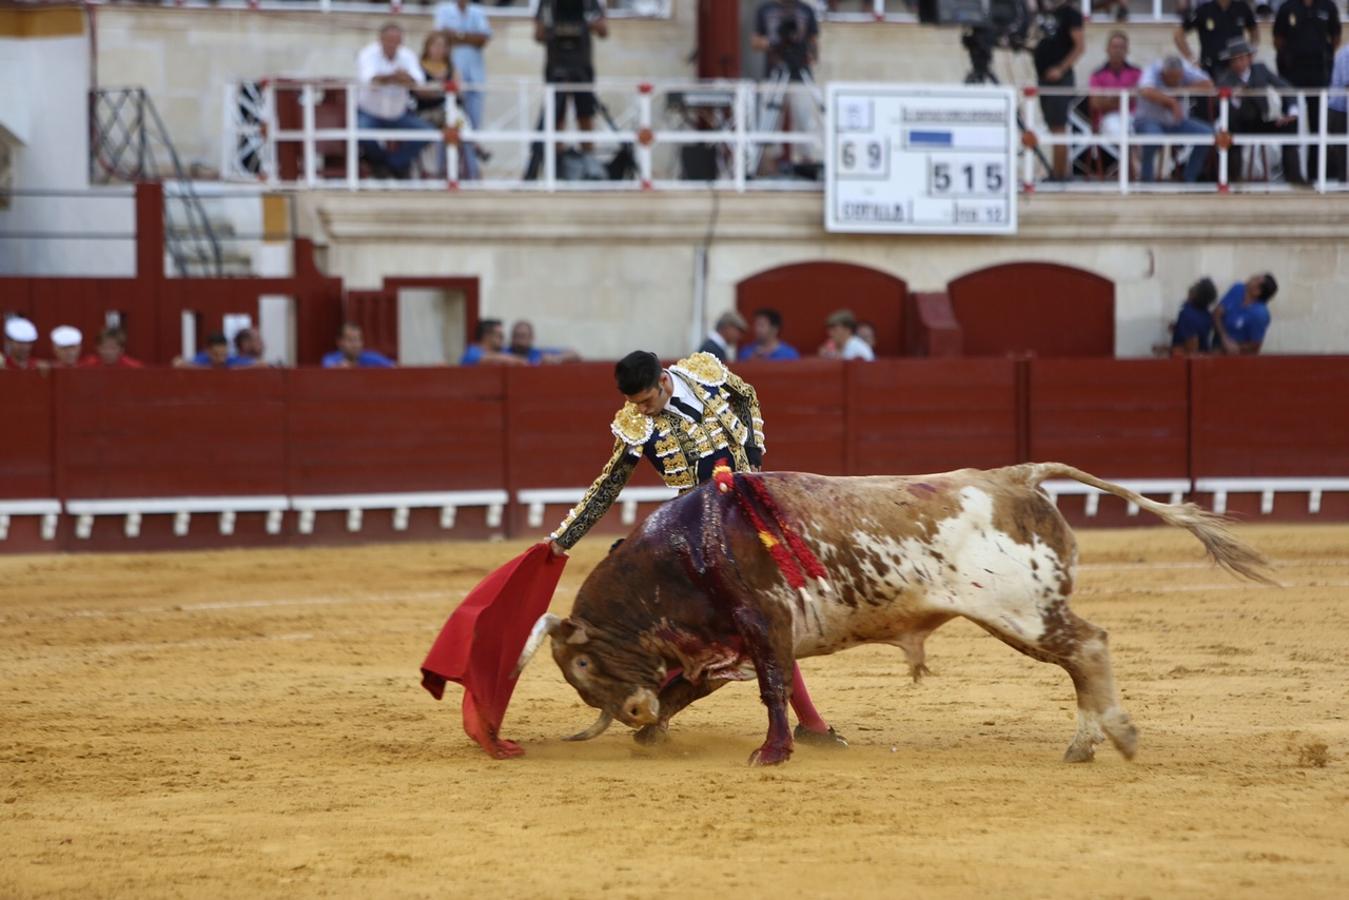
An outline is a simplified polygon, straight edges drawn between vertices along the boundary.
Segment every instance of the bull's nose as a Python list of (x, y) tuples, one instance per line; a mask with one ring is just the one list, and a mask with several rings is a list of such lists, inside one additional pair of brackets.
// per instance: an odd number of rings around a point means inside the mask
[(656, 722), (659, 715), (659, 701), (652, 691), (644, 689), (630, 696), (623, 706), (624, 717), (630, 726), (639, 727)]

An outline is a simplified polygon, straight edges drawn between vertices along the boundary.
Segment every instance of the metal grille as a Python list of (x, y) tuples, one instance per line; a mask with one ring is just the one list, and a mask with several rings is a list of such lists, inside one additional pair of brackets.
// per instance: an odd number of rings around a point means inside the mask
[(165, 185), (165, 247), (179, 276), (219, 277), (223, 272), (221, 247), (202, 202), (182, 165), (164, 124), (147, 92), (141, 88), (113, 88), (90, 91), (90, 184), (136, 183), (142, 181), (163, 181)]

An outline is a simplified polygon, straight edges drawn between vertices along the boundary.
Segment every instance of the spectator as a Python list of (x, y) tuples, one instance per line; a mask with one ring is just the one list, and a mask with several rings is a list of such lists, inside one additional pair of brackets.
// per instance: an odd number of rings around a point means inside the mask
[[(1341, 36), (1341, 23), (1336, 5), (1330, 0), (1288, 0), (1279, 9), (1273, 27), (1273, 42), (1276, 49), (1276, 64), (1279, 75), (1294, 86), (1304, 88), (1319, 88), (1329, 86), (1335, 51)], [(1320, 117), (1319, 96), (1313, 91), (1305, 96), (1307, 115), (1306, 130), (1311, 134), (1318, 134)], [(1313, 143), (1308, 149), (1306, 173), (1309, 181), (1318, 170), (1318, 147)]]
[(41, 367), (38, 362), (31, 354), (38, 337), (38, 332), (32, 322), (25, 318), (14, 316), (5, 321), (5, 335), (4, 352), (0, 357), (0, 368), (16, 370), (36, 369)]
[[(1258, 45), (1259, 38), (1257, 22), (1250, 6), (1245, 0), (1208, 0), (1194, 7), (1188, 14), (1183, 16), (1181, 24), (1174, 30), (1173, 41), (1183, 57), (1192, 64), (1197, 63), (1215, 82), (1226, 68), (1225, 62), (1220, 58), (1223, 50), (1232, 39), (1245, 36), (1252, 46)], [(1188, 41), (1186, 31), (1198, 31), (1200, 51), (1197, 61)]]
[[(1267, 133), (1296, 134), (1297, 100), (1292, 96), (1282, 97), (1282, 113), (1273, 109), (1269, 98), (1263, 93), (1264, 89), (1291, 87), (1288, 83), (1262, 64), (1253, 62), (1253, 51), (1244, 39), (1236, 38), (1225, 48), (1222, 56), (1228, 67), (1219, 82), (1220, 86), (1232, 88), (1235, 92), (1230, 101), (1229, 126), (1234, 134)], [(1294, 145), (1282, 145), (1281, 150), (1284, 179), (1291, 183), (1304, 183), (1301, 172), (1298, 148)], [(1234, 145), (1229, 152), (1229, 181), (1237, 181), (1242, 177), (1243, 148)]]
[(116, 368), (143, 368), (143, 363), (126, 355), (125, 350), (127, 339), (126, 333), (121, 327), (107, 327), (100, 333), (95, 353), (87, 356), (78, 363), (81, 368), (97, 367)]
[(1214, 325), (1214, 318), (1210, 310), (1217, 298), (1217, 289), (1212, 279), (1205, 277), (1194, 283), (1188, 290), (1187, 297), (1180, 309), (1173, 328), (1170, 351), (1173, 356), (1210, 352), (1211, 347), (1210, 341)]
[(1270, 323), (1268, 304), (1277, 292), (1278, 286), (1273, 274), (1267, 272), (1253, 276), (1245, 282), (1235, 282), (1221, 300), (1214, 321), (1217, 340), (1214, 347), (1226, 353), (1247, 355), (1258, 353)]
[(792, 346), (780, 341), (779, 336), (782, 325), (782, 316), (776, 309), (764, 308), (756, 311), (753, 316), (754, 342), (740, 349), (738, 358), (742, 361), (749, 360), (796, 360), (800, 358), (798, 351)]
[[(1085, 45), (1083, 17), (1074, 0), (1050, 0), (1052, 11), (1041, 19), (1041, 37), (1033, 51), (1038, 83), (1043, 88), (1068, 88), (1075, 84), (1073, 66), (1083, 53)], [(1069, 112), (1075, 98), (1065, 93), (1048, 93), (1040, 92), (1040, 104), (1045, 123), (1053, 134), (1062, 135), (1066, 133)], [(1068, 171), (1068, 148), (1066, 144), (1055, 144), (1052, 149), (1054, 180), (1066, 180)]]
[(831, 314), (826, 321), (828, 339), (818, 352), (821, 357), (847, 360), (858, 359), (869, 361), (875, 361), (874, 351), (864, 340), (857, 335), (858, 323), (852, 311), (847, 309), (840, 309)]
[[(1327, 103), (1328, 109), (1328, 131), (1330, 135), (1345, 137), (1349, 123), (1349, 98), (1346, 94), (1349, 89), (1349, 44), (1340, 48), (1336, 53), (1330, 83), (1332, 91)], [(1346, 164), (1348, 156), (1345, 145), (1339, 145), (1328, 148), (1328, 177), (1337, 177), (1342, 181), (1349, 181), (1349, 168)]]
[(395, 365), (391, 360), (376, 351), (364, 349), (363, 330), (359, 324), (348, 322), (342, 325), (336, 341), (337, 350), (322, 357), (322, 367), (327, 368), (389, 368)]
[(73, 368), (78, 365), (82, 343), (82, 334), (79, 329), (71, 326), (61, 325), (52, 330), (50, 336), (53, 357), (52, 368)]
[(857, 335), (872, 349), (874, 354), (876, 344), (876, 333), (874, 324), (868, 321), (863, 320), (858, 322), (857, 329)]
[[(769, 120), (764, 127), (770, 130), (785, 130), (788, 124), (792, 131), (815, 134), (819, 130), (816, 99), (811, 67), (818, 58), (819, 26), (813, 8), (798, 0), (767, 0), (756, 9), (754, 31), (751, 40), (751, 48), (765, 54), (764, 76), (775, 85), (766, 95), (766, 110)], [(812, 168), (818, 163), (818, 155), (812, 143), (795, 145), (799, 165)], [(792, 161), (789, 154), (780, 163), (790, 169)], [(786, 110), (788, 122), (781, 122), (781, 113)]]
[[(1213, 135), (1212, 125), (1190, 118), (1187, 92), (1208, 91), (1214, 86), (1205, 73), (1177, 56), (1170, 56), (1153, 63), (1144, 71), (1138, 83), (1139, 99), (1135, 115), (1135, 129), (1140, 135), (1177, 134)], [(1208, 159), (1209, 143), (1190, 145), (1184, 173), (1184, 181), (1192, 183), (1198, 180)], [(1158, 146), (1144, 144), (1141, 153), (1141, 180), (1154, 181), (1154, 167)]]
[[(419, 62), (426, 87), (414, 89), (414, 104), (417, 116), (438, 130), (447, 125), (445, 110), (446, 86), (455, 75), (450, 58), (448, 41), (444, 33), (432, 30), (425, 38)], [(445, 177), (445, 144), (434, 144), (427, 146), (421, 156), (423, 172), (439, 177)]]
[[(474, 130), (482, 126), (484, 95), (478, 87), (485, 82), (486, 76), (483, 49), (493, 36), (488, 18), (481, 6), (468, 0), (454, 0), (437, 4), (434, 19), (435, 28), (446, 33), (450, 42), (451, 62), (459, 84), (459, 100), (467, 120)], [(480, 176), (479, 163), (480, 150), (473, 144), (465, 142), (462, 146), (466, 179), (476, 179)]]
[(475, 342), (466, 349), (460, 361), (460, 365), (467, 366), (484, 364), (520, 366), (530, 364), (527, 360), (504, 351), (504, 330), (502, 321), (498, 319), (482, 319), (477, 324), (475, 335)]
[[(593, 59), (592, 34), (602, 39), (608, 37), (608, 27), (601, 0), (540, 0), (535, 17), (535, 40), (546, 45), (545, 81), (550, 84), (569, 84), (592, 85), (595, 79)], [(569, 100), (574, 108), (578, 129), (587, 132), (593, 130), (593, 120), (598, 107), (596, 95), (589, 89), (557, 92), (555, 106), (555, 126), (559, 131), (564, 128)], [(582, 143), (583, 153), (590, 154), (593, 150), (593, 143)]]
[(528, 320), (519, 320), (513, 326), (511, 332), (511, 343), (508, 349), (510, 354), (524, 360), (529, 365), (564, 363), (580, 361), (580, 356), (573, 350), (562, 348), (538, 348), (534, 346), (534, 328)]
[[(402, 29), (391, 21), (380, 28), (379, 39), (361, 50), (357, 58), (357, 79), (361, 86), (358, 98), (358, 124), (361, 129), (389, 129), (433, 131), (434, 127), (410, 110), (410, 88), (426, 84), (421, 66), (414, 53), (402, 45)], [(409, 178), (412, 162), (427, 142), (399, 139), (397, 149), (390, 151), (375, 140), (361, 140), (360, 145), (362, 155), (369, 161), (374, 177)]]
[[(1129, 40), (1127, 34), (1122, 31), (1114, 31), (1109, 36), (1106, 47), (1107, 61), (1090, 76), (1089, 85), (1095, 91), (1116, 91), (1136, 88), (1142, 76), (1142, 70), (1128, 62)], [(1093, 94), (1089, 99), (1089, 106), (1093, 117), (1095, 130), (1099, 133), (1119, 136), (1123, 130), (1124, 119), (1120, 112), (1120, 100), (1118, 94)], [(1136, 100), (1130, 99), (1130, 113), (1136, 112)]]
[(733, 309), (722, 314), (717, 320), (714, 327), (700, 346), (697, 351), (709, 353), (725, 364), (735, 358), (736, 349), (746, 334), (748, 326), (743, 316)]
[(251, 366), (264, 365), (265, 348), (259, 331), (253, 328), (244, 328), (237, 332), (234, 340), (236, 366)]
[(219, 369), (226, 369), (235, 367), (235, 358), (230, 353), (229, 341), (223, 333), (212, 333), (207, 337), (204, 349), (200, 351), (190, 360), (178, 359), (174, 360), (174, 366), (180, 368)]

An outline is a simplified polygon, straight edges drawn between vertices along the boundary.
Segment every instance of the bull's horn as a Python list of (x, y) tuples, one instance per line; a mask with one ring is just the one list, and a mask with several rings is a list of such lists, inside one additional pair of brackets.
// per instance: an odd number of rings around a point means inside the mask
[(588, 728), (583, 731), (565, 738), (566, 741), (584, 741), (592, 739), (600, 735), (607, 730), (613, 721), (613, 716), (606, 711), (602, 711), (596, 721)]
[(526, 665), (537, 652), (544, 641), (560, 624), (563, 619), (551, 613), (546, 613), (538, 619), (533, 627), (512, 674), (512, 678), (518, 678)]

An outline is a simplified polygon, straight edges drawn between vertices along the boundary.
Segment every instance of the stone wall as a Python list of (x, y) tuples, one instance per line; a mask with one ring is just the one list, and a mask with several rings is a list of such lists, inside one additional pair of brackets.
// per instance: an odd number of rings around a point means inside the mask
[[(354, 288), (376, 287), (385, 275), (479, 276), (483, 315), (533, 318), (542, 343), (573, 346), (590, 358), (615, 358), (638, 343), (668, 356), (688, 351), (692, 332), (734, 303), (736, 283), (757, 272), (788, 263), (829, 259), (870, 266), (906, 279), (912, 291), (939, 290), (960, 274), (1004, 261), (1035, 260), (1075, 265), (1111, 279), (1117, 286), (1117, 355), (1142, 356), (1168, 337), (1166, 330), (1190, 282), (1206, 274), (1223, 287), (1258, 270), (1273, 270), (1282, 283), (1266, 348), (1270, 353), (1349, 353), (1349, 225), (1349, 197), (1305, 194), (1177, 196), (1032, 195), (1021, 199), (1019, 234), (1011, 237), (895, 237), (832, 235), (823, 231), (819, 195), (721, 195), (691, 194), (566, 194), (546, 198), (514, 194), (356, 195), (336, 192), (299, 195), (300, 220), (324, 249), (325, 268)], [(707, 247), (705, 304), (698, 306), (699, 247)]]

